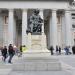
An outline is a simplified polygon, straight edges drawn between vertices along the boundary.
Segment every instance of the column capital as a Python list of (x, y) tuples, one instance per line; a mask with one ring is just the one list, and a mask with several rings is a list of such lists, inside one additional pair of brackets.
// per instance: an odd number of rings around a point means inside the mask
[(15, 10), (13, 9), (8, 9), (8, 11), (13, 12)]
[(70, 10), (65, 10), (65, 13), (70, 13)]
[(57, 11), (57, 9), (51, 9), (53, 10), (51, 11), (56, 13)]
[(29, 9), (20, 9), (23, 11), (27, 11)]
[(45, 9), (40, 9), (38, 10), (43, 11)]

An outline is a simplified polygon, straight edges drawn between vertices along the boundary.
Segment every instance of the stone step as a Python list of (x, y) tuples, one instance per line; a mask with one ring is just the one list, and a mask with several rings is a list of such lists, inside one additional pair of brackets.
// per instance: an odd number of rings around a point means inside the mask
[(34, 49), (29, 49), (31, 50), (27, 50), (23, 53), (26, 55), (27, 54), (31, 54), (29, 56), (33, 54), (34, 55), (49, 55), (50, 57), (51, 54), (49, 50), (47, 49), (40, 50)]
[(9, 75), (11, 73), (12, 69), (0, 69), (0, 75)]
[(14, 71), (9, 75), (73, 75), (68, 72), (66, 71), (24, 71), (26, 72), (22, 71)]
[(12, 64), (4, 64), (6, 63), (2, 64), (0, 62), (0, 69), (8, 69), (12, 68)]
[(23, 63), (24, 62), (58, 62), (59, 60), (55, 58), (47, 57), (38, 57), (34, 56), (36, 57), (28, 57), (20, 58), (14, 62), (22, 63), (21, 62)]
[(13, 70), (16, 71), (57, 71), (61, 70), (61, 65), (58, 59), (54, 59), (52, 58), (51, 60), (51, 58), (37, 57), (31, 57), (29, 58), (28, 56), (27, 58), (21, 59), (20, 59), (13, 64)]

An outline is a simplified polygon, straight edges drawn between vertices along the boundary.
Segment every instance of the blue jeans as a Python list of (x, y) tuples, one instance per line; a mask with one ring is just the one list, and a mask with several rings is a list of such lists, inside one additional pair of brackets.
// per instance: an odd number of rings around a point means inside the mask
[(66, 55), (70, 54), (69, 53), (69, 50), (66, 50)]
[(9, 58), (8, 62), (11, 63), (11, 61), (14, 55), (13, 54), (9, 54)]

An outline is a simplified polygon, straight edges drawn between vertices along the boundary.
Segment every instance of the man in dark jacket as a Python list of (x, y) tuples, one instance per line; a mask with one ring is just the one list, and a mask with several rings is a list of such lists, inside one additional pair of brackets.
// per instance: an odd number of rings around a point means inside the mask
[(9, 58), (8, 63), (11, 63), (11, 61), (15, 53), (15, 52), (11, 43), (8, 48)]
[(5, 45), (2, 51), (3, 60), (5, 63), (5, 61), (7, 57), (7, 47)]

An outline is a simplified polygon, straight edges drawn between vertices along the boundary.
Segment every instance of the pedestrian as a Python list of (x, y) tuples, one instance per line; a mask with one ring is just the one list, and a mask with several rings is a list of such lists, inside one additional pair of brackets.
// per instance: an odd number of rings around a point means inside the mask
[(66, 53), (64, 54), (68, 55), (69, 53), (69, 49), (67, 45), (65, 48), (64, 48)]
[(61, 54), (61, 47), (59, 45), (59, 54)]
[(58, 46), (56, 46), (56, 53), (58, 56), (58, 50), (59, 52)]
[(22, 51), (23, 53), (22, 48), (22, 44), (20, 47), (20, 56), (22, 56)]
[(2, 59), (4, 62), (3, 53), (3, 47), (1, 46), (0, 48)]
[(14, 49), (13, 48), (12, 44), (9, 44), (8, 50), (9, 56), (8, 64), (9, 63), (11, 63), (11, 61), (15, 53)]
[(27, 48), (24, 44), (22, 47), (22, 52), (24, 52), (28, 49)]
[(19, 50), (14, 44), (13, 48), (15, 52), (16, 53), (14, 54), (18, 56), (20, 51)]
[(75, 54), (75, 46), (72, 46), (72, 53)]
[(7, 54), (7, 47), (5, 45), (2, 51), (3, 61), (5, 62), (8, 55)]
[(53, 46), (50, 47), (51, 55), (55, 54), (53, 52), (54, 49)]

